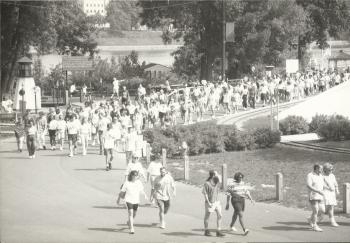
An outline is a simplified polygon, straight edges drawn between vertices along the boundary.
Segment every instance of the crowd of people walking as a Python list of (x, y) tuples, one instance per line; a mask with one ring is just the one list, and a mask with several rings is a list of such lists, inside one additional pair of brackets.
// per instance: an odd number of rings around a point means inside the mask
[[(203, 120), (205, 112), (209, 112), (213, 118), (219, 109), (227, 114), (250, 108), (255, 109), (258, 103), (262, 106), (280, 101), (289, 101), (306, 97), (325, 90), (349, 79), (349, 75), (329, 72), (318, 72), (284, 77), (276, 75), (259, 80), (246, 78), (234, 85), (228, 82), (212, 83), (202, 80), (200, 84), (190, 87), (186, 86), (183, 90), (171, 90), (169, 85), (158, 92), (152, 89), (149, 93), (140, 83), (135, 100), (131, 98), (124, 85), (119, 93), (119, 87), (114, 87), (114, 93), (109, 101), (93, 102), (85, 102), (84, 107), (73, 108), (70, 104), (64, 112), (59, 108), (50, 108), (46, 115), (42, 110), (37, 117), (28, 112), (22, 117), (18, 119), (14, 130), (19, 152), (23, 151), (23, 144), (26, 140), (29, 156), (32, 159), (36, 157), (36, 150), (56, 149), (63, 150), (66, 141), (68, 141), (68, 156), (72, 157), (77, 155), (81, 149), (81, 156), (87, 155), (91, 147), (98, 146), (99, 155), (105, 155), (105, 167), (107, 171), (111, 170), (115, 151), (125, 153), (126, 166), (125, 179), (118, 197), (117, 202), (125, 200), (128, 211), (128, 218), (127, 223), (130, 229), (130, 233), (135, 233), (134, 222), (140, 200), (140, 194), (159, 208), (159, 227), (165, 229), (165, 216), (169, 210), (171, 198), (177, 194), (174, 179), (160, 163), (152, 161), (146, 171), (140, 161), (144, 144), (142, 136), (143, 129), (159, 126), (163, 128), (176, 125), (181, 117), (184, 124), (190, 124), (194, 122)], [(314, 171), (307, 176), (307, 186), (310, 191), (310, 204), (313, 212), (308, 222), (314, 231), (322, 231), (317, 224), (317, 215), (321, 212), (328, 212), (332, 226), (337, 226), (334, 216), (335, 197), (339, 190), (330, 164), (326, 164), (322, 173), (320, 165), (315, 165)], [(245, 199), (253, 200), (249, 192), (249, 187), (243, 181), (243, 174), (238, 172), (234, 176), (234, 182), (228, 186), (226, 207), (228, 211), (230, 200), (234, 211), (230, 227), (231, 231), (237, 231), (235, 224), (238, 218), (245, 236), (250, 232), (244, 221)], [(214, 171), (209, 171), (209, 177), (203, 187), (205, 209), (204, 226), (206, 236), (211, 236), (208, 226), (211, 213), (215, 212), (217, 216), (217, 227), (216, 236), (220, 237), (224, 236), (221, 228), (222, 210), (219, 195), (220, 176)], [(151, 191), (148, 198), (143, 186), (149, 182), (151, 186)], [(45, 142), (48, 134), (50, 147)]]

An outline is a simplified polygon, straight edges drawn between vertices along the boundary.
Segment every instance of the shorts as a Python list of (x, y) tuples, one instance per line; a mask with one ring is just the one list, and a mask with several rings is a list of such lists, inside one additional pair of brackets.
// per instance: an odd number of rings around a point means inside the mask
[(65, 131), (63, 130), (58, 130), (57, 133), (57, 138), (60, 139), (64, 139), (65, 137)]
[(231, 198), (231, 203), (233, 207), (235, 212), (243, 212), (245, 208), (245, 199), (243, 198)]
[(211, 213), (212, 213), (217, 210), (218, 211), (221, 213), (222, 210), (220, 201), (215, 201), (217, 202), (212, 203), (212, 206), (210, 208), (209, 205), (206, 201), (205, 204), (205, 211)]
[(159, 113), (159, 118), (162, 119), (164, 118), (165, 114), (166, 113), (160, 112)]
[(312, 204), (318, 203), (319, 204), (323, 203), (323, 200), (319, 199), (309, 199), (309, 202)]
[(138, 207), (138, 204), (134, 204), (127, 202), (126, 203), (128, 211), (129, 210), (134, 209), (132, 210), (137, 211)]
[(261, 101), (265, 101), (266, 99), (266, 94), (265, 93), (261, 93)]
[(164, 213), (165, 215), (168, 211), (170, 206), (170, 200), (164, 200), (158, 199), (156, 200), (157, 202), (158, 207), (162, 207), (162, 205), (164, 209)]
[(68, 134), (68, 141), (72, 141), (74, 143), (78, 142), (77, 141), (77, 134)]
[(107, 156), (109, 152), (110, 155), (113, 155), (113, 149), (111, 148), (105, 148), (104, 151), (104, 155)]

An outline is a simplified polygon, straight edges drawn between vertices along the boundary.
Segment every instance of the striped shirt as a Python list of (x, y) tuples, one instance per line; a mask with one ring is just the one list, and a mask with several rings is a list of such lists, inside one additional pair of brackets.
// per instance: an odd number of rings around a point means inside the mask
[(246, 198), (249, 192), (248, 190), (249, 186), (248, 186), (242, 181), (240, 182), (234, 182), (230, 185), (228, 185), (227, 192), (227, 194), (231, 195), (233, 197), (237, 197)]

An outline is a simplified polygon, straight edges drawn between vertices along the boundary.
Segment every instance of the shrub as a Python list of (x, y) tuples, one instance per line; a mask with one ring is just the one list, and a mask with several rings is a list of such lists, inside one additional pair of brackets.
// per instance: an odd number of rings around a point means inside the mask
[(289, 116), (280, 122), (280, 128), (281, 132), (285, 135), (290, 135), (307, 133), (309, 128), (309, 126), (307, 122), (303, 117), (299, 116)]
[(322, 124), (321, 125), (317, 131), (318, 135), (326, 139), (327, 140), (339, 141), (343, 139), (350, 139), (350, 123), (349, 119), (343, 116), (339, 115), (332, 115), (334, 116), (330, 116), (327, 122)]
[(317, 131), (321, 126), (322, 125), (328, 122), (329, 121), (329, 117), (326, 115), (320, 114), (316, 114), (312, 119), (311, 123), (309, 124), (309, 128), (310, 132), (317, 132)]
[(280, 131), (272, 131), (271, 129), (267, 128), (259, 128), (255, 130), (254, 129), (253, 135), (255, 142), (256, 145), (260, 148), (264, 148), (268, 147), (269, 148), (273, 147), (276, 143), (280, 142), (281, 136), (281, 135)]

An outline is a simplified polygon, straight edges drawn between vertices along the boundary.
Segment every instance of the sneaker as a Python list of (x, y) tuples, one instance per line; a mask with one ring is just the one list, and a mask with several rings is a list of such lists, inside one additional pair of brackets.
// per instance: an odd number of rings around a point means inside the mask
[(56, 148), (57, 147), (53, 146), (53, 150), (56, 150)]
[(63, 149), (62, 145), (60, 148), (61, 152)]
[(229, 230), (236, 232), (238, 230), (233, 226), (229, 228), (231, 229)]
[(307, 217), (307, 222), (308, 222), (311, 228), (313, 228), (313, 223), (312, 225), (311, 217), (309, 217), (308, 219)]
[(223, 237), (226, 235), (224, 234), (219, 230), (217, 231), (216, 232), (216, 236), (219, 237)]
[(323, 232), (323, 230), (316, 225), (313, 227), (313, 229), (314, 231), (319, 232)]
[(113, 169), (112, 168), (112, 164), (110, 162), (108, 166), (109, 170)]
[(163, 223), (165, 222), (161, 223), (159, 227), (162, 229), (165, 229), (165, 223)]
[(244, 232), (245, 237), (249, 232), (249, 229), (245, 229)]
[(337, 221), (331, 221), (331, 226), (336, 227), (337, 227), (339, 226), (340, 225), (335, 222)]
[(130, 230), (130, 234), (134, 234), (135, 233), (134, 228), (131, 228)]
[(52, 145), (51, 150), (54, 150), (54, 147)]
[(109, 171), (109, 166), (106, 166), (106, 171)]
[(73, 154), (72, 153), (67, 156), (72, 157), (73, 157)]
[(29, 159), (32, 159), (34, 157), (30, 156), (29, 155)]
[(32, 158), (35, 158), (35, 153), (33, 156), (32, 154)]
[(212, 236), (209, 230), (205, 230), (204, 235), (206, 236), (210, 236), (208, 237)]

